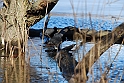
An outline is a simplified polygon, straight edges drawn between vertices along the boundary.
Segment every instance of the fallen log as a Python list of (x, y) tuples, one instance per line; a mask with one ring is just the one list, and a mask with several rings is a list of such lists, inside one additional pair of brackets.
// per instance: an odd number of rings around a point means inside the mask
[[(36, 29), (30, 28), (28, 32), (29, 37), (40, 37), (40, 33), (44, 32), (43, 31), (43, 29)], [(51, 34), (54, 30), (54, 28), (47, 28), (46, 33), (47, 34)], [(61, 30), (63, 28), (57, 28), (57, 31)]]
[(117, 41), (122, 37), (123, 38), (122, 36), (124, 36), (124, 23), (121, 24), (117, 27), (110, 33), (102, 37), (101, 38), (98, 42), (97, 40), (94, 46), (95, 47), (92, 47), (90, 51), (83, 57), (82, 61), (79, 62), (75, 68), (75, 71), (79, 71), (75, 73), (72, 77), (69, 82), (72, 83), (85, 83), (87, 79), (87, 75), (89, 71), (92, 66), (104, 52)]
[[(43, 29), (29, 29), (29, 33), (28, 33), (29, 37), (40, 37), (40, 34), (43, 31)], [(81, 31), (85, 32), (86, 33), (86, 35), (89, 35), (89, 37), (86, 38), (86, 42), (91, 42), (92, 41), (93, 42), (92, 40), (91, 35), (93, 35), (93, 31), (92, 30), (88, 30), (88, 29), (81, 29)], [(101, 37), (106, 35), (111, 32), (110, 31), (106, 31), (106, 30), (105, 31), (101, 31), (102, 32), (102, 35), (100, 34), (100, 32), (94, 31), (95, 32), (95, 36), (97, 41), (100, 38), (101, 35)], [(118, 39), (115, 43), (115, 44), (121, 44), (122, 41), (124, 37), (124, 35)], [(47, 28), (47, 32), (52, 32), (54, 29), (53, 28)], [(60, 31), (62, 30), (62, 28), (57, 28), (58, 33)], [(86, 32), (87, 32), (87, 33)]]
[(57, 52), (58, 51), (53, 48), (54, 47), (49, 47), (49, 46), (45, 48), (48, 48), (44, 51), (48, 53), (49, 57), (50, 57), (56, 60), (57, 63), (60, 70), (61, 71), (64, 78), (69, 81), (71, 77), (74, 73), (74, 69), (78, 62), (75, 60), (75, 57), (74, 59), (72, 53), (70, 53), (71, 49), (76, 45), (74, 44), (71, 45), (66, 47), (62, 49)]
[(55, 58), (57, 62), (61, 72), (62, 72), (63, 77), (67, 80), (69, 81), (71, 77), (74, 73), (74, 69), (75, 67), (78, 63), (75, 59), (75, 57), (74, 59), (72, 53), (69, 53), (69, 52), (74, 46), (75, 45), (71, 45), (69, 46), (68, 46), (64, 48), (58, 52)]
[(28, 33), (29, 37), (40, 37), (40, 33), (42, 32), (42, 29), (29, 29), (29, 35)]

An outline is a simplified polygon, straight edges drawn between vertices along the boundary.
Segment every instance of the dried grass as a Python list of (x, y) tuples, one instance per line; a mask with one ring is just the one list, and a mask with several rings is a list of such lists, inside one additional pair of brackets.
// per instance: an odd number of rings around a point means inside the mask
[[(9, 57), (4, 57), (4, 63), (6, 67), (3, 68), (5, 69), (4, 71), (5, 73), (3, 83), (30, 83), (30, 59), (33, 55), (30, 54), (30, 50), (27, 45), (28, 37), (26, 34), (27, 34), (26, 24), (24, 22), (22, 26), (25, 28), (22, 28), (20, 27), (18, 23), (13, 22), (14, 25), (16, 25), (15, 28), (16, 32), (17, 31), (18, 45), (13, 47), (13, 46), (10, 45), (8, 41), (6, 44), (6, 47), (9, 47), (9, 53), (8, 55), (8, 49), (6, 49), (7, 52), (3, 55), (7, 55)], [(106, 64), (107, 68), (106, 66), (104, 73), (102, 70), (102, 63), (99, 62), (101, 61), (96, 62), (98, 60), (94, 60), (94, 57), (96, 53), (94, 53), (96, 49), (93, 49), (90, 53), (89, 63), (88, 68), (89, 66), (89, 72), (92, 76), (92, 78), (87, 78), (87, 71), (85, 69), (85, 65), (87, 64), (86, 60), (83, 60), (83, 64), (80, 67), (80, 69), (84, 69), (83, 71), (79, 71), (81, 76), (79, 78), (75, 78), (78, 79), (78, 82), (72, 79), (71, 82), (73, 81), (73, 82), (75, 81), (75, 83), (85, 83), (88, 79), (92, 79), (93, 80), (89, 80), (93, 83), (97, 83), (95, 82), (102, 83), (108, 83), (109, 81), (108, 77), (107, 79), (108, 73), (110, 71), (111, 67), (112, 64), (118, 55), (122, 45), (121, 45), (119, 50), (115, 57), (109, 66), (108, 68), (108, 64)], [(95, 77), (93, 71), (94, 73), (94, 69), (92, 67), (95, 61), (97, 65), (100, 65), (99, 69), (101, 77), (100, 78), (96, 80), (94, 79)], [(72, 6), (74, 19), (75, 23), (75, 26), (78, 26), (76, 16), (76, 12), (74, 11), (73, 0), (70, 1)], [(91, 28), (94, 29), (92, 25), (92, 16), (93, 15), (89, 14)], [(15, 49), (18, 49), (18, 55), (16, 58), (12, 58), (15, 56)], [(98, 55), (100, 55), (100, 50), (98, 49), (102, 46), (98, 45), (97, 52)], [(84, 47), (85, 47), (84, 43), (86, 43), (86, 34), (82, 40), (85, 42), (83, 43)], [(37, 52), (37, 48), (33, 43), (35, 42), (32, 42), (32, 46), (34, 47), (36, 52)], [(41, 57), (43, 52), (42, 53), (43, 45), (41, 48), (41, 53), (38, 53)], [(95, 37), (95, 35), (93, 35), (93, 42), (96, 42)], [(117, 75), (114, 82), (116, 83), (116, 82), (118, 79), (118, 75)], [(82, 51), (84, 57), (84, 54), (85, 50), (82, 50)], [(23, 45), (22, 45), (20, 41), (24, 42), (23, 43)], [(85, 14), (86, 16), (84, 17), (88, 17), (87, 14)], [(6, 24), (5, 22), (5, 27), (3, 28), (6, 28)], [(2, 33), (2, 36), (4, 36), (4, 33)], [(101, 41), (101, 38), (99, 38), (99, 41)], [(43, 44), (43, 38), (42, 40), (42, 46)], [(82, 55), (82, 54), (78, 54), (78, 56)], [(42, 58), (40, 58), (40, 59), (42, 63)], [(44, 33), (44, 28), (43, 29), (43, 35)], [(85, 6), (86, 4), (88, 2), (85, 2)], [(46, 26), (44, 20), (44, 25)], [(3, 31), (1, 32), (4, 32), (4, 29), (2, 29)], [(25, 61), (25, 57), (26, 59), (28, 61)], [(110, 54), (106, 55), (109, 56), (110, 56)], [(107, 45), (107, 41), (105, 41), (106, 43)], [(3, 37), (2, 40), (4, 41)], [(87, 12), (87, 10), (84, 11)], [(17, 17), (14, 18), (17, 19)], [(45, 36), (41, 37), (44, 38), (44, 37)], [(81, 38), (80, 36), (79, 40)], [(101, 12), (103, 11), (102, 9)], [(102, 17), (97, 17), (100, 18)], [(25, 21), (24, 18), (23, 20)], [(99, 57), (101, 56), (96, 56)], [(21, 30), (19, 29), (21, 28)], [(21, 33), (21, 37), (20, 35)], [(107, 61), (106, 63), (108, 63)], [(16, 28), (17, 27), (19, 28)], [(80, 30), (80, 27), (79, 28)], [(122, 43), (123, 45), (123, 42)], [(8, 46), (9, 45), (11, 46)], [(26, 58), (27, 57), (29, 58)], [(121, 81), (121, 78), (120, 79)]]

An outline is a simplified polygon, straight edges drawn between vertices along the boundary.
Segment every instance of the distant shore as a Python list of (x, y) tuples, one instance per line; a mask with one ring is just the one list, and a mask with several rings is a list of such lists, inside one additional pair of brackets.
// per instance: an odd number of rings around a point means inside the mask
[[(124, 18), (123, 16), (118, 17), (118, 15), (113, 15), (115, 16), (111, 15), (104, 15), (100, 14), (102, 15), (95, 14), (91, 14), (91, 18), (96, 18), (105, 19), (109, 20), (107, 19), (111, 20), (114, 19), (118, 21), (123, 22)], [(73, 13), (69, 13), (57, 12), (51, 12), (50, 15), (53, 16), (61, 16), (68, 17), (66, 16), (73, 17), (74, 17), (74, 14)], [(75, 13), (75, 16), (78, 17), (85, 17), (83, 18), (88, 17), (89, 17), (89, 14), (81, 13)]]

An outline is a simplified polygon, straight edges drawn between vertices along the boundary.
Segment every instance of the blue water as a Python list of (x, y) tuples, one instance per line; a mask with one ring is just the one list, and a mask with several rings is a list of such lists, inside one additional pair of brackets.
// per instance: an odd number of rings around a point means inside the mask
[[(88, 77), (89, 75), (89, 81), (88, 79), (87, 83), (99, 80), (102, 74), (108, 66), (112, 63), (112, 65), (108, 74), (107, 73), (107, 78), (109, 82), (109, 83), (113, 83), (115, 79), (117, 81), (114, 83), (119, 83), (119, 80), (122, 83), (124, 80), (124, 59), (123, 53), (124, 55), (124, 45), (121, 46), (120, 44), (114, 44), (104, 53), (101, 56), (97, 61), (92, 67), (91, 69), (92, 73), (89, 72)], [(48, 80), (51, 83), (68, 83), (62, 75), (62, 71), (61, 73), (60, 70), (57, 63), (56, 63), (55, 59), (50, 58), (48, 54), (48, 53), (45, 52), (46, 47), (42, 49), (42, 54), (41, 52), (41, 48), (42, 42), (40, 38), (37, 37), (30, 40), (33, 40), (28, 42), (30, 51), (30, 66), (34, 68), (35, 68), (37, 74), (40, 78), (44, 78), (44, 80)], [(91, 49), (94, 44), (88, 42), (77, 51), (73, 52), (73, 54), (76, 60), (78, 61), (82, 59), (84, 55), (85, 54)], [(67, 41), (63, 42), (61, 47), (63, 48), (64, 47), (76, 43), (71, 41), (70, 41)], [(115, 57), (118, 51), (120, 52), (116, 58)], [(32, 46), (32, 42), (34, 43)], [(120, 49), (122, 50), (119, 51), (119, 50)]]
[[(52, 16), (50, 19), (50, 20), (47, 27), (50, 28), (56, 27), (55, 26), (59, 28), (63, 28), (69, 26), (75, 26), (81, 28), (87, 28), (92, 29), (92, 28), (96, 30), (111, 30), (120, 24), (122, 22), (118, 22), (114, 21), (114, 22), (110, 20), (95, 19), (94, 17), (91, 21), (91, 23), (89, 19), (78, 18), (75, 20), (77, 20), (76, 24), (74, 18), (72, 17), (58, 16)], [(33, 26), (30, 28), (38, 29), (42, 29), (44, 25), (44, 20), (46, 19), (43, 19), (41, 20)]]
[[(122, 0), (115, 0), (115, 2), (111, 0), (83, 0), (85, 1), (79, 0), (59, 0), (59, 1), (52, 11), (50, 12), (52, 13), (59, 12), (60, 14), (63, 13), (71, 13), (72, 15), (73, 11), (72, 6), (71, 7), (70, 1), (73, 1), (74, 9), (75, 13), (86, 14), (84, 13), (89, 13), (97, 15), (99, 16), (96, 17), (92, 17), (90, 22), (89, 16), (77, 17), (74, 20), (74, 16), (56, 16), (52, 15), (50, 18), (50, 20), (47, 27), (50, 28), (56, 27), (61, 28), (63, 28), (69, 26), (75, 26), (81, 28), (87, 28), (92, 29), (92, 28), (98, 31), (101, 30), (112, 30), (117, 26), (123, 22), (122, 19), (120, 21), (120, 17), (124, 17), (124, 11), (123, 5), (124, 1)], [(113, 63), (112, 62), (115, 56), (120, 47), (120, 45), (119, 44), (115, 44), (108, 49), (93, 66), (91, 70), (93, 71), (92, 74), (90, 73), (87, 75), (91, 78), (86, 82), (88, 83), (98, 80), (103, 72), (104, 72), (106, 67), (110, 65), (112, 63), (112, 67), (111, 67), (110, 71), (107, 76), (107, 79), (109, 79), (109, 83), (113, 83), (115, 79), (118, 79), (114, 82), (117, 83), (120, 81), (122, 83), (124, 80), (124, 56), (123, 57), (124, 51), (124, 46), (122, 46), (121, 50), (116, 58)], [(46, 77), (46, 80), (49, 80), (49, 83), (68, 83), (62, 75), (62, 74), (59, 69), (55, 60), (49, 57), (49, 56), (45, 51), (44, 53), (45, 48), (43, 48), (42, 59), (43, 60), (38, 59), (40, 58), (41, 49), (41, 42), (40, 38), (35, 38), (33, 39), (32, 39), (35, 44), (36, 48), (38, 48), (38, 49), (37, 53), (36, 50), (30, 52), (32, 53), (32, 52), (36, 55), (31, 58), (31, 66), (35, 67), (38, 75), (41, 77)], [(80, 47), (80, 49), (76, 52), (74, 54), (75, 58), (78, 62), (79, 59), (80, 61), (83, 56), (82, 53), (82, 51), (86, 53), (93, 45), (92, 43), (86, 43), (85, 45), (85, 49), (84, 47)], [(44, 25), (44, 20), (46, 19), (43, 19), (41, 20), (33, 26), (30, 28), (38, 29), (42, 29)], [(61, 45), (66, 46), (67, 46), (75, 42), (66, 41)], [(110, 16), (110, 18), (105, 19), (104, 17), (108, 17), (106, 16)], [(101, 17), (98, 15), (104, 15)], [(113, 16), (116, 18), (111, 18)], [(42, 66), (44, 68), (41, 68), (41, 64)], [(119, 18), (119, 19), (115, 19), (118, 18)], [(79, 58), (80, 56), (80, 60)], [(42, 60), (42, 64), (41, 62)]]
[[(102, 55), (93, 66), (91, 70), (93, 71), (91, 75), (90, 74), (89, 72), (89, 77), (91, 77), (89, 81), (93, 80), (93, 77), (96, 81), (97, 80), (101, 77), (102, 73), (105, 73), (103, 72), (107, 69), (106, 68), (110, 66), (111, 63), (112, 65), (110, 68), (110, 70), (106, 77), (109, 83), (123, 83), (124, 81), (124, 64), (123, 64), (124, 62), (123, 57), (124, 59), (123, 53), (124, 55), (124, 45), (122, 45), (122, 46), (118, 44), (115, 44), (111, 46), (107, 51), (102, 54)], [(120, 49), (121, 49), (120, 52), (119, 49)], [(118, 54), (118, 50), (119, 52)], [(116, 56), (117, 54), (117, 58)]]
[[(109, 83), (113, 83), (115, 80), (115, 83), (122, 82), (123, 82), (124, 78), (124, 64), (123, 64), (124, 62), (123, 57), (124, 59), (123, 53), (124, 55), (124, 46), (122, 45), (121, 51), (119, 53), (117, 57), (114, 61), (113, 64), (112, 62), (119, 49), (120, 45), (118, 44), (114, 44), (116, 45), (110, 46), (112, 47), (108, 49), (93, 66), (91, 70), (92, 70), (92, 74), (90, 73), (87, 75), (90, 77), (88, 81), (87, 81), (88, 83), (91, 82), (99, 80), (102, 74), (109, 65), (112, 63), (112, 66), (110, 69), (109, 74), (108, 72), (107, 78), (109, 82)], [(36, 67), (36, 69), (38, 72), (42, 70), (44, 72), (39, 72), (43, 75), (41, 76), (45, 76), (49, 78), (50, 82), (52, 82), (54, 83), (56, 79), (59, 83), (67, 83), (67, 81), (63, 78), (62, 74), (59, 69), (55, 60), (54, 60), (47, 56), (50, 56), (44, 52), (42, 58), (43, 58), (42, 61), (44, 63), (42, 63), (44, 67), (49, 67), (49, 69), (42, 68)], [(78, 20), (76, 24), (77, 24), (76, 26), (82, 28), (87, 28), (92, 29), (92, 28), (98, 31), (101, 30), (112, 30), (120, 24), (122, 23), (122, 22), (110, 20), (109, 19), (105, 20), (106, 19), (93, 18), (90, 23), (90, 20), (88, 18), (86, 19), (79, 17), (75, 18)], [(75, 26), (75, 22), (74, 18), (73, 17), (61, 16), (51, 16), (48, 26), (49, 28), (53, 28), (55, 26), (59, 28), (63, 28), (67, 26)], [(83, 53), (86, 54), (94, 44), (92, 43), (87, 43), (86, 42), (85, 47), (80, 47), (80, 48), (77, 52), (73, 53), (74, 56), (77, 61), (81, 60), (84, 55), (83, 54)], [(44, 25), (44, 19), (38, 22), (38, 23), (31, 27), (32, 28), (38, 29), (42, 29)], [(70, 41), (66, 41), (62, 43), (63, 48), (64, 47), (74, 43), (75, 42)], [(39, 57), (40, 56), (34, 56), (37, 57), (37, 61)], [(32, 62), (32, 64), (37, 64), (33, 62)], [(41, 64), (40, 60), (36, 63), (40, 62)], [(39, 42), (42, 40), (38, 40)], [(47, 65), (46, 63), (47, 60)], [(39, 66), (41, 65), (36, 65)], [(92, 26), (91, 24), (92, 22)], [(34, 60), (36, 60), (35, 58)]]
[[(101, 30), (112, 30), (121, 23), (123, 22), (123, 18), (121, 19), (119, 18), (124, 17), (124, 0), (59, 0), (59, 1), (52, 11), (50, 12), (52, 13), (59, 12), (60, 14), (63, 13), (69, 13), (73, 14), (73, 9), (75, 13), (85, 14), (86, 13), (90, 13), (95, 15), (99, 15), (96, 17), (92, 17), (91, 19), (91, 23), (89, 17), (84, 15), (83, 17), (76, 17), (76, 19), (74, 19), (74, 16), (51, 16), (48, 26), (49, 28), (53, 28), (55, 26), (59, 28), (63, 28), (67, 26), (75, 26), (81, 28), (87, 28), (92, 29), (92, 28), (98, 31)], [(55, 60), (49, 57), (49, 55), (45, 52), (45, 48), (42, 49), (42, 43), (40, 42), (42, 42), (40, 38), (34, 38), (30, 40), (28, 40), (30, 55), (30, 66), (34, 68), (36, 71), (36, 73), (39, 77), (49, 81), (49, 83), (68, 83), (62, 75)], [(91, 78), (88, 81), (88, 83), (95, 80), (95, 81), (99, 79), (101, 75), (105, 70), (105, 68), (111, 64), (112, 63), (112, 66), (107, 76), (107, 77), (109, 80), (110, 78), (109, 83), (113, 83), (115, 81), (115, 83), (119, 83), (119, 81), (122, 83), (124, 82), (124, 55), (123, 57), (124, 52), (124, 48), (123, 44), (122, 47), (117, 57), (114, 61), (113, 64), (112, 62), (117, 53), (121, 45), (117, 44), (115, 44), (108, 49), (93, 66), (91, 70), (93, 71), (92, 74), (90, 73), (87, 75)], [(86, 53), (93, 45), (92, 43), (86, 43), (85, 45), (85, 49), (84, 47), (80, 47), (80, 49), (76, 52), (74, 54), (76, 61), (81, 60), (82, 56), (83, 58), (82, 51)], [(44, 25), (44, 18), (30, 28), (38, 29), (42, 29)], [(62, 46), (66, 46), (71, 44), (75, 42), (65, 41)], [(72, 7), (70, 3), (70, 1), (73, 1), (74, 9)], [(3, 77), (2, 73), (0, 76), (0, 82), (2, 81)], [(41, 83), (41, 80), (39, 79), (32, 79), (39, 81), (36, 83)], [(104, 17), (108, 17), (106, 16), (110, 16), (110, 18), (105, 19)], [(111, 18), (113, 16), (116, 18)], [(103, 17), (100, 17), (101, 14)], [(0, 70), (1, 71), (0, 73), (4, 71)], [(42, 50), (42, 54), (41, 51), (41, 49)], [(77, 58), (81, 57), (80, 58), (80, 59)], [(115, 80), (116, 79), (117, 77), (117, 80)], [(0, 6), (1, 8), (1, 4)]]
[[(42, 83), (41, 79), (42, 79), (47, 82), (44, 83), (66, 83), (67, 83), (67, 82), (63, 76), (62, 77), (62, 72), (60, 72), (60, 70), (57, 63), (56, 63), (55, 59), (53, 59), (50, 57), (49, 56), (47, 53), (46, 51), (45, 53), (46, 48), (43, 47), (42, 49), (42, 42), (41, 44), (42, 40), (38, 37), (36, 37), (28, 41), (28, 46), (30, 54), (29, 57), (30, 55), (30, 66), (36, 70), (37, 71), (35, 71), (37, 75), (40, 79), (30, 79), (33, 81), (37, 81), (38, 83)], [(35, 82), (30, 82), (33, 83)], [(31, 74), (32, 76), (32, 73)]]

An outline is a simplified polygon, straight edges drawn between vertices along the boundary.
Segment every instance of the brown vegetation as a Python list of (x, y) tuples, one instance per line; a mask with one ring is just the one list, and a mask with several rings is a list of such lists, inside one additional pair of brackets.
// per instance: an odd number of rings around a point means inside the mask
[(110, 33), (109, 33), (106, 35), (102, 37), (101, 38), (100, 40), (96, 41), (95, 46), (94, 44), (94, 48), (93, 46), (90, 51), (83, 57), (82, 61), (79, 62), (75, 68), (75, 71), (77, 71), (77, 70), (81, 72), (79, 72), (74, 74), (74, 75), (71, 79), (70, 81), (72, 82), (73, 80), (73, 83), (78, 83), (76, 82), (80, 83), (84, 83), (87, 79), (87, 75), (89, 71), (92, 66), (104, 52), (112, 45), (124, 35), (124, 23), (123, 23), (117, 27)]
[(8, 64), (7, 67), (3, 67), (6, 69), (3, 69), (5, 75), (3, 79), (3, 83), (10, 83), (8, 82), (15, 83), (30, 83), (30, 78), (29, 73), (30, 67), (28, 63), (28, 61), (25, 61), (26, 49), (28, 37), (27, 32), (28, 34), (29, 27), (33, 25), (43, 18), (43, 17), (49, 13), (51, 9), (55, 6), (58, 1), (59, 0), (38, 0), (34, 2), (29, 2), (32, 0), (2, 0), (4, 1), (4, 5), (0, 10), (0, 46), (1, 47), (0, 50), (2, 50), (3, 56), (0, 56), (1, 57), (5, 58), (4, 65)]

